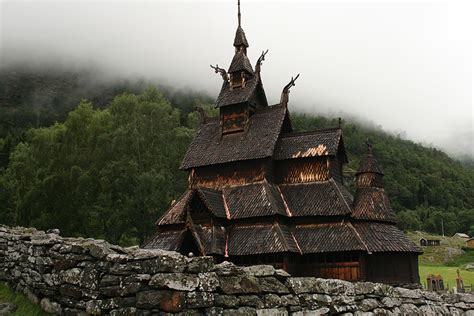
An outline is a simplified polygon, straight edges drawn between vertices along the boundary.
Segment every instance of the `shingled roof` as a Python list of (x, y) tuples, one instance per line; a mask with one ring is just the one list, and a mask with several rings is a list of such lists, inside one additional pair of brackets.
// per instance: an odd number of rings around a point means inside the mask
[(140, 247), (150, 249), (161, 249), (171, 251), (177, 251), (183, 238), (184, 230), (176, 230), (172, 231), (161, 231), (157, 233), (147, 241)]
[(253, 69), (251, 64), (247, 56), (241, 51), (235, 53), (228, 71), (230, 73), (232, 73), (244, 70), (248, 72), (250, 74), (254, 74)]
[(370, 146), (369, 145), (369, 150), (366, 156), (362, 160), (358, 169), (356, 175), (363, 173), (376, 173), (383, 174), (383, 171), (381, 167), (378, 163), (373, 154)]
[(278, 214), (286, 216), (285, 207), (278, 190), (273, 186), (264, 181), (257, 183), (239, 186), (232, 186), (223, 189), (223, 193), (230, 215), (231, 219), (239, 218), (258, 217)]
[(385, 221), (395, 223), (396, 221), (395, 214), (391, 207), (387, 196), (383, 188), (371, 187), (364, 187), (362, 188), (358, 188), (354, 199), (352, 216), (357, 219), (373, 220), (378, 221)]
[(155, 224), (160, 225), (180, 224), (185, 222), (186, 216), (185, 208), (187, 207), (194, 194), (193, 190), (188, 190), (182, 194), (180, 198), (173, 204), (170, 209), (166, 212), (157, 220)]
[(235, 226), (229, 231), (228, 246), (228, 255), (241, 255), (262, 254), (273, 253), (292, 252), (299, 253), (298, 247), (288, 228), (281, 224), (276, 223), (272, 224), (260, 224)]
[(327, 252), (350, 251), (366, 251), (366, 248), (358, 236), (357, 233), (350, 224), (341, 222), (339, 223), (307, 224), (301, 225), (297, 225), (291, 230), (303, 254), (304, 253), (318, 253)]
[(351, 213), (351, 206), (352, 202), (350, 193), (342, 191), (347, 191), (344, 186), (340, 185), (332, 179), (321, 182), (304, 183), (283, 185), (279, 186), (287, 205), (290, 213), (294, 216), (326, 216), (345, 215)]
[(221, 191), (205, 188), (198, 188), (197, 191), (201, 199), (207, 208), (217, 217), (226, 218), (226, 214), (225, 209), (223, 197)]
[(245, 33), (241, 26), (239, 25), (236, 31), (236, 34), (234, 40), (234, 44), (232, 44), (236, 47), (241, 46), (249, 47), (248, 41), (247, 41)]
[(233, 134), (222, 136), (219, 119), (213, 119), (206, 123), (201, 125), (196, 135), (188, 148), (180, 168), (185, 169), (202, 166), (224, 163), (241, 160), (246, 160), (263, 158), (272, 156), (281, 128), (287, 110), (285, 106), (276, 105), (260, 110), (250, 117), (247, 130), (242, 133)]
[(366, 244), (370, 252), (414, 252), (421, 253), (421, 250), (399, 229), (395, 225), (369, 222), (364, 223), (355, 223), (353, 224), (363, 242)]
[(224, 82), (222, 88), (216, 101), (216, 106), (219, 107), (235, 104), (246, 102), (250, 101), (253, 97), (256, 92), (257, 88), (260, 84), (260, 89), (264, 90), (260, 82), (259, 75), (254, 76), (246, 81), (245, 87), (241, 87), (233, 89), (230, 89), (230, 83), (227, 81)]
[(337, 128), (335, 129), (331, 129), (299, 133), (293, 133), (281, 134), (274, 151), (273, 158), (278, 160), (287, 159), (309, 157), (319, 156), (336, 155), (341, 141), (342, 141), (342, 133), (341, 129)]

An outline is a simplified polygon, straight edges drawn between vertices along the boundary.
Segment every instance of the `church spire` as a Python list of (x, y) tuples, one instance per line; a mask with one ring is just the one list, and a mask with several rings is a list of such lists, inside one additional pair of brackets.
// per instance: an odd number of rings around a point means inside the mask
[(367, 139), (366, 143), (367, 147), (367, 152), (365, 156), (361, 161), (359, 168), (356, 173), (356, 190), (353, 203), (353, 209), (352, 216), (357, 219), (390, 222), (395, 222), (395, 214), (391, 208), (389, 201), (384, 189), (383, 177), (384, 175), (381, 167), (378, 163), (374, 156), (371, 142)]
[(368, 138), (366, 142), (367, 148), (367, 153), (363, 160), (362, 160), (358, 170), (357, 171), (356, 176), (362, 174), (366, 173), (377, 174), (383, 176), (383, 172), (381, 167), (378, 163), (373, 154), (372, 144)]
[(241, 25), (241, 17), (240, 4), (240, 0), (238, 0), (238, 25), (234, 41), (234, 47), (236, 48), (236, 52), (241, 51), (246, 55), (246, 48), (249, 47), (248, 42), (246, 38), (245, 33), (242, 28)]

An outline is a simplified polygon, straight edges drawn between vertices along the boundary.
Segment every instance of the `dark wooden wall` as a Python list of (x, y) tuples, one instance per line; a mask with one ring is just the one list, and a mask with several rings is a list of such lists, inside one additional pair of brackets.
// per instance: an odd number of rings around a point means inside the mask
[(333, 157), (329, 157), (329, 170), (331, 178), (333, 178), (340, 183), (343, 183), (343, 162), (342, 158), (340, 154), (336, 155), (338, 156)]
[(419, 283), (418, 260), (418, 253), (377, 253), (366, 256), (367, 263), (365, 272), (367, 281), (376, 282), (401, 284), (404, 283)]
[(355, 252), (346, 252), (344, 253), (331, 253), (311, 254), (290, 256), (288, 272), (295, 276), (312, 276), (326, 278), (336, 278), (351, 281), (355, 281), (363, 279), (361, 257), (359, 253)]
[(206, 166), (192, 169), (189, 179), (190, 188), (203, 187), (216, 189), (224, 186), (235, 185), (241, 185), (261, 181), (265, 178), (267, 167), (266, 161), (262, 160), (251, 160), (247, 161), (241, 161), (219, 165), (220, 166)]

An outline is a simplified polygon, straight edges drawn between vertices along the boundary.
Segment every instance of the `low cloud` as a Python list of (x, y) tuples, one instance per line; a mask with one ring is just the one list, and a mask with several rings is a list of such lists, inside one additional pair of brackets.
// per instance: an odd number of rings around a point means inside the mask
[[(323, 114), (332, 113), (346, 113), (375, 123), (390, 131), (404, 132), (407, 138), (442, 148), (455, 155), (474, 156), (474, 113), (472, 101), (472, 40), (474, 27), (470, 14), (474, 7), (471, 1), (412, 2), (408, 1), (349, 2), (289, 1), (250, 1), (242, 0), (242, 24), (250, 44), (249, 57), (254, 63), (263, 48), (270, 50), (262, 67), (264, 84), (270, 103), (278, 102), (281, 90), (293, 74), (302, 73), (290, 95), (291, 110)], [(142, 77), (178, 87), (190, 87), (217, 95), (222, 80), (208, 68), (210, 63), (228, 67), (233, 55), (232, 43), (237, 21), (235, 1), (194, 2), (180, 1), (137, 2), (3, 1), (0, 5), (0, 65), (4, 67), (13, 63), (83, 67), (93, 67), (101, 70), (104, 78)]]

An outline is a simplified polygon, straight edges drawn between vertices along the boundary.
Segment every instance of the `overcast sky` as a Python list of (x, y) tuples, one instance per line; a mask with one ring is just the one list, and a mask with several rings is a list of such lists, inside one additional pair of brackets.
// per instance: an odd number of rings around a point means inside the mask
[[(250, 45), (248, 53), (253, 65), (263, 49), (270, 49), (261, 71), (269, 103), (278, 102), (282, 88), (294, 74), (302, 73), (290, 95), (290, 110), (339, 115), (357, 115), (390, 131), (406, 132), (406, 138), (435, 145), (455, 153), (460, 152), (474, 156), (473, 59), (474, 1), (384, 1), (256, 1), (242, 0), (242, 25)], [(222, 79), (209, 68), (210, 63), (227, 68), (233, 55), (233, 39), (237, 23), (237, 1), (0, 1), (0, 61), (3, 65), (12, 60), (39, 64), (53, 61), (64, 64), (93, 64), (103, 67), (105, 74), (117, 76), (142, 76), (178, 86), (207, 91), (215, 97), (219, 91)]]

